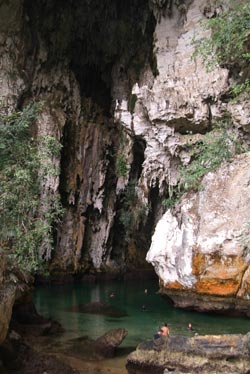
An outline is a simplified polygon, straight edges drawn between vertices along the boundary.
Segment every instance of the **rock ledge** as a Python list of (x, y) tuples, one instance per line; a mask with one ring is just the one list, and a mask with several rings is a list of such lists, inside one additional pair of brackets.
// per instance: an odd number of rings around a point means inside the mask
[(128, 356), (126, 368), (129, 374), (145, 374), (149, 373), (160, 374), (166, 373), (169, 371), (173, 373), (181, 373), (218, 374), (222, 373), (233, 374), (250, 374), (250, 333), (243, 335), (209, 335), (189, 337), (179, 336), (172, 336), (169, 338), (162, 337), (158, 339), (140, 344), (135, 351)]

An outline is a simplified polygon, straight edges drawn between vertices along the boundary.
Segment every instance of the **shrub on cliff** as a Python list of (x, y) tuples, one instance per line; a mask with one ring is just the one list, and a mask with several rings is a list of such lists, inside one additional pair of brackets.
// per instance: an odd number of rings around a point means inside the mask
[(250, 95), (250, 72), (249, 68), (250, 56), (250, 6), (249, 2), (245, 0), (238, 1), (234, 1), (230, 1), (229, 6), (224, 10), (220, 7), (217, 8), (218, 12), (215, 11), (214, 16), (204, 23), (204, 28), (211, 31), (210, 36), (199, 39), (194, 37), (195, 51), (193, 55), (194, 59), (198, 55), (200, 55), (209, 70), (213, 69), (217, 64), (236, 72), (242, 71), (238, 76), (239, 83), (232, 88), (233, 97), (245, 92)]
[(221, 65), (229, 66), (237, 63), (241, 66), (246, 66), (250, 60), (250, 4), (245, 0), (241, 1), (231, 1), (228, 9), (220, 12), (216, 17), (212, 17), (205, 23), (205, 28), (212, 31), (209, 37), (202, 38), (198, 40), (193, 40), (196, 46), (195, 55), (200, 54), (205, 62), (211, 66), (217, 63)]
[(58, 172), (54, 167), (44, 160), (56, 152), (60, 152), (60, 145), (55, 138), (46, 136), (38, 141), (32, 137), (31, 132), (32, 127), (39, 113), (40, 107), (37, 103), (28, 106), (22, 111), (17, 111), (10, 114), (5, 113), (2, 107), (0, 118), (0, 177), (1, 181), (0, 188), (0, 245), (3, 250), (16, 260), (20, 267), (29, 272), (34, 272), (40, 269), (44, 259), (48, 259), (50, 256), (52, 245), (53, 224), (58, 218), (61, 212), (61, 206), (57, 195), (49, 195), (41, 201), (41, 189), (46, 179)]

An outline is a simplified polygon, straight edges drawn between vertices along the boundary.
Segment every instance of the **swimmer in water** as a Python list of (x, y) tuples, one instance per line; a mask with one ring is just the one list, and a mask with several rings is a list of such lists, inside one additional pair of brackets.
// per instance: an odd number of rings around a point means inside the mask
[(146, 305), (143, 304), (142, 307), (142, 311), (147, 311)]

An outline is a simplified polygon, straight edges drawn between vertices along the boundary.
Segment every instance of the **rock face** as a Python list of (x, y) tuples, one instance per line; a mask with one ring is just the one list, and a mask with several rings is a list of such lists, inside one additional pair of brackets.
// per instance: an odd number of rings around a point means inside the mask
[(154, 264), (156, 270), (161, 280), (161, 291), (169, 296), (177, 306), (194, 308), (202, 311), (213, 310), (221, 311), (230, 310), (241, 311), (249, 316), (250, 294), (249, 286), (250, 282), (250, 253), (248, 249), (250, 214), (248, 207), (250, 196), (249, 184), (250, 180), (249, 168), (250, 164), (250, 153), (238, 157), (231, 163), (222, 165), (216, 173), (210, 173), (203, 179), (199, 193), (189, 194), (184, 197), (175, 212), (168, 210), (157, 225), (150, 250), (147, 255), (147, 260)]
[[(230, 88), (229, 70), (217, 68), (209, 73), (199, 59), (191, 60), (194, 49), (192, 42), (194, 36), (201, 37), (206, 35), (199, 22), (206, 15), (207, 1), (187, 2), (187, 11), (183, 19), (178, 8), (173, 5), (171, 18), (162, 17), (155, 27), (155, 51), (157, 62), (158, 76), (150, 81), (146, 74), (133, 88), (133, 92), (137, 99), (133, 113), (129, 114), (124, 103), (117, 108), (116, 115), (127, 129), (145, 140), (146, 144), (142, 171), (138, 184), (138, 193), (142, 202), (154, 206), (149, 193), (154, 187), (159, 202), (164, 195), (171, 197), (175, 188), (178, 192), (179, 166), (189, 164), (192, 156), (190, 152), (191, 146), (203, 141), (204, 135), (215, 121), (224, 118), (226, 111), (230, 113), (237, 131), (244, 131), (242, 139), (248, 140), (248, 133), (249, 118), (244, 108), (248, 106), (248, 102), (236, 103), (223, 101), (223, 96)], [(173, 210), (162, 211), (158, 205), (157, 214), (162, 216), (156, 227), (147, 259), (154, 267), (160, 279), (160, 291), (172, 299), (176, 306), (196, 309), (202, 311), (209, 310), (239, 312), (249, 316), (249, 267), (250, 263), (248, 235), (249, 223), (249, 155), (246, 154), (224, 165), (215, 172), (207, 175), (204, 179), (198, 193), (190, 193), (183, 197)], [(210, 10), (215, 14), (218, 10), (210, 4)], [(160, 4), (166, 6), (168, 2)]]
[(128, 358), (126, 368), (130, 374), (154, 373), (161, 374), (170, 372), (177, 373), (196, 373), (205, 374), (209, 373), (213, 374), (226, 373), (232, 374), (249, 373), (250, 358), (249, 343), (250, 335), (244, 335), (197, 336), (190, 338), (179, 336), (172, 336), (166, 339), (162, 337), (153, 341), (146, 342), (139, 345), (135, 352), (131, 353)]
[[(60, 170), (60, 176), (48, 178), (41, 187), (42, 199), (50, 194), (61, 197), (65, 213), (55, 231), (53, 252), (44, 245), (40, 248), (40, 256), (50, 262), (51, 273), (121, 272), (127, 269), (147, 266), (145, 259), (148, 249), (147, 261), (153, 265), (160, 279), (161, 291), (171, 297), (178, 306), (191, 307), (201, 310), (235, 310), (248, 315), (250, 274), (248, 248), (248, 156), (242, 156), (205, 177), (201, 191), (185, 195), (175, 210), (167, 211), (163, 203), (177, 191), (180, 180), (180, 167), (191, 164), (193, 148), (204, 141), (206, 134), (214, 130), (214, 122), (232, 117), (229, 124), (232, 134), (244, 145), (249, 146), (249, 100), (229, 101), (229, 92), (235, 78), (235, 73), (219, 66), (209, 73), (200, 58), (192, 58), (194, 50), (193, 38), (208, 35), (199, 22), (215, 16), (221, 11), (216, 2), (208, 0), (164, 1), (151, 0), (147, 2), (132, 0), (127, 7), (117, 0), (98, 2), (81, 1), (77, 4), (63, 0), (59, 8), (57, 0), (10, 0), (0, 4), (0, 94), (5, 110), (21, 109), (32, 100), (43, 102), (43, 108), (34, 132), (39, 137), (48, 135), (57, 139), (62, 145), (62, 154), (51, 160)], [(151, 247), (151, 236), (158, 222)]]
[(8, 331), (9, 325), (12, 315), (12, 311), (14, 303), (18, 301), (23, 295), (23, 294), (29, 290), (28, 281), (21, 272), (10, 263), (5, 256), (1, 255), (0, 260), (0, 345), (5, 341)]
[[(81, 0), (77, 5), (63, 0), (59, 8), (56, 0), (34, 1), (21, 1), (11, 0), (0, 4), (1, 25), (0, 30), (0, 95), (4, 110), (22, 109), (30, 101), (38, 101), (43, 103), (43, 108), (34, 131), (37, 137), (46, 136), (53, 137), (63, 145), (61, 157), (55, 157), (50, 161), (61, 170), (60, 177), (51, 177), (42, 184), (41, 199), (51, 194), (56, 196), (60, 195), (65, 211), (62, 221), (56, 231), (51, 271), (72, 273), (90, 270), (104, 270), (119, 271), (125, 267), (124, 262), (145, 265), (146, 249), (140, 244), (143, 251), (141, 256), (135, 256), (136, 246), (132, 239), (129, 251), (127, 250), (132, 228), (139, 230), (139, 210), (143, 208), (138, 206), (137, 222), (131, 222), (132, 213), (127, 211), (128, 200), (124, 205), (124, 190), (130, 179), (130, 169), (133, 176), (133, 191), (143, 162), (143, 150), (144, 144), (138, 141), (135, 147), (130, 135), (125, 132), (120, 124), (114, 123), (113, 116), (115, 101), (130, 96), (130, 90), (145, 62), (151, 60), (153, 33), (155, 22), (154, 16), (147, 3), (143, 4), (138, 0), (131, 2), (128, 7), (124, 7), (116, 0), (92, 4), (85, 0)], [(40, 256), (51, 261), (52, 253), (46, 247), (46, 243), (40, 248)], [(132, 167), (135, 155), (139, 156)], [(147, 234), (147, 245), (150, 238)]]
[(122, 328), (118, 328), (109, 331), (97, 339), (94, 343), (94, 348), (97, 355), (104, 357), (113, 357), (115, 353), (115, 349), (120, 345), (126, 336), (128, 332), (126, 329)]

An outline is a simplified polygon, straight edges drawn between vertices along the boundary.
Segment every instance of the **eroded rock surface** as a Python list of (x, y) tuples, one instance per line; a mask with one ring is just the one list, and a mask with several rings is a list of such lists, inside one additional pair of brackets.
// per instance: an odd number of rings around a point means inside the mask
[(168, 210), (157, 225), (150, 250), (147, 255), (147, 260), (153, 264), (161, 280), (161, 291), (169, 296), (177, 306), (186, 307), (193, 307), (198, 310), (239, 311), (249, 316), (250, 295), (249, 278), (250, 254), (248, 248), (250, 213), (249, 209), (250, 191), (250, 153), (238, 157), (230, 163), (225, 163), (214, 173), (210, 173), (204, 178), (199, 193), (190, 193), (185, 196), (174, 212)]
[(101, 356), (102, 357), (113, 357), (115, 353), (116, 348), (120, 345), (125, 338), (127, 336), (128, 332), (126, 329), (122, 328), (118, 328), (109, 331), (94, 341), (94, 349), (97, 355)]
[[(239, 159), (225, 167), (223, 176), (216, 172), (206, 177), (204, 183), (214, 187), (185, 197), (178, 206), (180, 213), (165, 212), (163, 201), (170, 197), (180, 180), (179, 167), (190, 163), (192, 153), (190, 145), (198, 144), (210, 130), (214, 121), (223, 120), (231, 114), (231, 125), (243, 144), (249, 144), (249, 100), (229, 101), (229, 94), (235, 78), (232, 72), (218, 66), (209, 73), (199, 57), (193, 59), (193, 38), (209, 35), (199, 22), (218, 15), (217, 2), (206, 0), (169, 1), (131, 2), (127, 8), (118, 1), (92, 3), (82, 0), (77, 3), (62, 1), (59, 8), (56, 1), (22, 1), (12, 0), (0, 3), (0, 93), (5, 110), (21, 109), (32, 100), (43, 102), (43, 108), (34, 130), (38, 138), (48, 134), (63, 144), (61, 155), (50, 159), (60, 171), (60, 176), (48, 178), (41, 187), (41, 198), (51, 195), (60, 196), (64, 209), (64, 214), (55, 231), (54, 253), (44, 242), (40, 249), (40, 256), (51, 262), (50, 271), (54, 273), (80, 273), (95, 271), (110, 271), (118, 273), (132, 267), (146, 266), (145, 256), (150, 246), (152, 232), (158, 222), (156, 238), (162, 232), (157, 251), (154, 240), (148, 256), (161, 280), (161, 292), (167, 291), (178, 306), (192, 306), (203, 311), (200, 295), (214, 301), (205, 309), (238, 309), (248, 315), (249, 283), (249, 258), (240, 238), (248, 235), (239, 224), (247, 225), (247, 180), (235, 172), (237, 167), (246, 170), (245, 161)], [(223, 183), (227, 184), (227, 203), (224, 198)], [(172, 245), (165, 248), (166, 236)], [(240, 200), (232, 193), (236, 189)], [(234, 198), (231, 209), (229, 200)], [(227, 176), (232, 175), (232, 184)], [(227, 299), (221, 308), (222, 299)]]
[[(239, 134), (243, 130), (241, 142), (249, 141), (247, 133), (249, 124), (248, 107), (248, 100), (235, 102), (224, 100), (225, 94), (229, 92), (232, 79), (227, 69), (215, 68), (209, 73), (199, 57), (193, 58), (194, 49), (193, 38), (209, 36), (208, 31), (204, 31), (200, 21), (206, 22), (206, 18), (216, 15), (219, 11), (214, 3), (206, 1), (196, 1), (186, 2), (186, 13), (184, 18), (180, 19), (180, 11), (175, 2), (160, 2), (154, 1), (155, 10), (171, 8), (171, 17), (159, 17), (155, 32), (155, 51), (157, 62), (158, 75), (153, 79), (148, 72), (141, 76), (141, 80), (133, 87), (133, 93), (137, 98), (133, 114), (128, 112), (126, 100), (117, 106), (115, 114), (124, 127), (135, 135), (144, 139), (146, 144), (143, 166), (137, 189), (139, 197), (143, 203), (156, 206), (156, 202), (151, 200), (153, 189), (159, 202), (165, 196), (172, 196), (174, 188), (178, 191), (179, 167), (190, 163), (192, 155), (191, 146), (203, 141), (204, 135), (215, 121), (226, 118), (226, 112), (231, 113), (234, 127)], [(190, 193), (183, 198), (174, 211), (166, 211), (158, 206), (156, 215), (159, 219), (146, 260), (153, 264), (160, 280), (161, 292), (167, 294), (178, 307), (193, 307), (198, 310), (234, 311), (238, 310), (249, 316), (249, 246), (248, 241), (249, 209), (249, 154), (238, 158), (205, 177), (198, 193)]]
[(134, 374), (157, 373), (161, 374), (169, 372), (179, 373), (186, 372), (184, 373), (217, 374), (221, 373), (238, 374), (245, 374), (249, 373), (250, 357), (249, 344), (250, 334), (245, 335), (221, 335), (197, 336), (190, 338), (179, 336), (172, 336), (166, 339), (162, 338), (140, 344), (134, 352), (129, 355), (126, 366), (129, 373)]
[(30, 288), (28, 280), (23, 273), (7, 260), (5, 256), (1, 254), (0, 261), (0, 346), (6, 338), (8, 332), (9, 324), (11, 320), (13, 307), (14, 303), (18, 301), (23, 295), (28, 292)]

